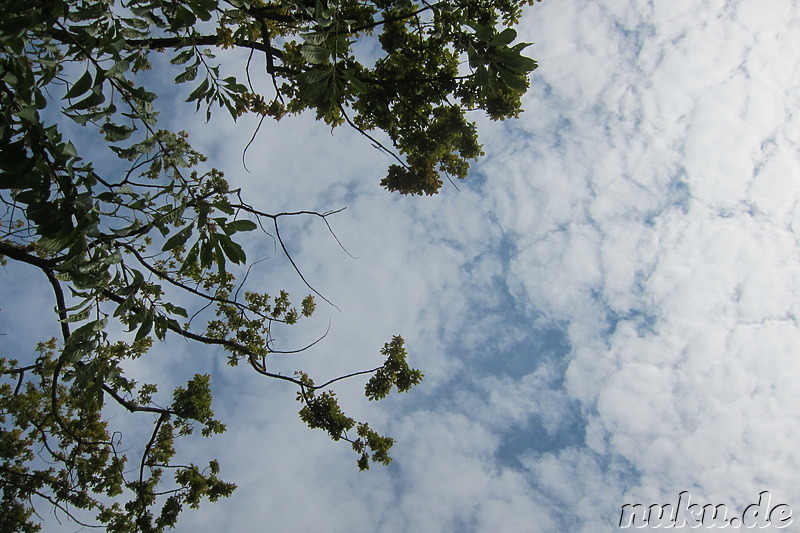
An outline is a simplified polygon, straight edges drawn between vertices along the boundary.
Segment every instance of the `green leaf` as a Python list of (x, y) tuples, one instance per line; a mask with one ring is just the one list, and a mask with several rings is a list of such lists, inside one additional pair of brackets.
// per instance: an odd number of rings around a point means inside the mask
[(242, 219), (233, 221), (226, 224), (225, 230), (228, 235), (232, 235), (233, 233), (245, 231), (250, 231), (254, 230), (258, 227), (256, 223), (250, 220), (246, 219)]
[(119, 249), (115, 249), (107, 256), (101, 261), (105, 265), (121, 264), (123, 261), (122, 255)]
[(533, 70), (538, 66), (536, 61), (530, 58), (521, 55), (517, 52), (510, 49), (506, 49), (497, 52), (496, 56), (495, 56), (498, 62), (508, 69), (515, 72), (524, 74)]
[[(199, 2), (190, 2), (189, 6), (197, 17), (203, 21), (207, 21), (211, 19), (211, 15), (207, 9)], [(209, 8), (213, 9), (217, 7), (215, 3), (209, 4)]]
[(220, 242), (222, 235), (216, 234), (212, 237), (214, 237), (215, 249), (216, 253), (215, 257), (219, 275), (223, 278), (226, 274), (226, 266), (225, 253)]
[(199, 240), (191, 247), (189, 251), (186, 255), (185, 259), (181, 266), (179, 270), (181, 272), (186, 272), (197, 260), (199, 252)]
[(332, 76), (334, 72), (332, 68), (327, 68), (325, 69), (313, 69), (306, 71), (302, 73), (298, 76), (298, 80), (306, 84), (314, 84), (324, 80), (326, 80)]
[(331, 51), (328, 49), (320, 46), (309, 44), (303, 44), (300, 49), (301, 54), (306, 61), (313, 64), (321, 64), (327, 62), (331, 55)]
[(118, 142), (129, 138), (135, 129), (124, 125), (117, 125), (107, 121), (101, 128), (106, 140), (110, 142)]
[(39, 124), (38, 113), (34, 106), (24, 106), (20, 111), (16, 113), (18, 117), (31, 124)]
[(134, 198), (139, 196), (128, 184), (124, 184), (114, 189), (114, 193), (122, 195), (128, 195)]
[(135, 341), (140, 340), (148, 335), (152, 329), (154, 319), (152, 310), (147, 310), (144, 315), (141, 325), (135, 336)]
[(519, 43), (518, 43), (512, 47), (510, 49), (516, 52), (520, 52), (524, 49), (533, 44), (534, 43), (523, 42)]
[(89, 122), (92, 118), (92, 114), (71, 114), (64, 112), (65, 115), (81, 126), (85, 126), (85, 124)]
[(82, 95), (88, 91), (92, 86), (92, 77), (88, 69), (81, 78), (73, 84), (64, 97), (64, 99), (68, 99), (75, 98)]
[(481, 42), (488, 43), (492, 40), (494, 33), (494, 29), (490, 26), (482, 26), (477, 23), (469, 25), (475, 30), (475, 35)]
[(301, 86), (300, 91), (300, 98), (309, 102), (316, 102), (321, 97), (326, 94), (331, 87), (327, 81)]
[(212, 241), (213, 235), (209, 239), (202, 243), (200, 250), (200, 260), (202, 268), (207, 268), (211, 265), (213, 260), (214, 244)]
[(67, 155), (73, 157), (77, 157), (77, 150), (70, 140), (66, 143), (65, 143), (62, 149), (62, 152)]
[(169, 303), (164, 303), (164, 309), (169, 313), (181, 316), (188, 319), (188, 313), (184, 308), (180, 307), (174, 305)]
[(484, 59), (470, 43), (467, 49), (467, 51), (470, 68), (477, 68), (481, 66), (485, 63)]
[(144, 20), (136, 18), (123, 18), (122, 21), (126, 24), (136, 29), (145, 30), (149, 28), (148, 22)]
[(367, 89), (366, 85), (357, 77), (353, 76), (349, 80), (351, 84), (354, 91), (361, 94), (366, 93)]
[(186, 101), (189, 102), (199, 100), (205, 96), (209, 85), (207, 77), (201, 83), (198, 87), (191, 92)]
[(187, 70), (175, 77), (175, 83), (182, 83), (193, 80), (196, 78), (198, 71), (197, 65), (185, 69)]
[(226, 235), (219, 235), (218, 241), (228, 258), (233, 262), (237, 264), (244, 264), (246, 261), (246, 256), (244, 251), (240, 245), (234, 242)]
[(127, 296), (123, 302), (119, 304), (113, 314), (114, 317), (119, 317), (125, 315), (133, 306), (136, 302), (135, 296), (136, 292), (135, 289), (131, 294)]
[(171, 237), (166, 241), (162, 248), (162, 251), (167, 251), (175, 248), (179, 246), (184, 244), (189, 238), (191, 236), (194, 225), (194, 223), (190, 224)]
[(325, 32), (321, 33), (309, 33), (301, 35), (306, 42), (307, 43), (313, 45), (320, 45), (324, 43), (328, 38), (329, 34)]
[(517, 34), (515, 30), (511, 28), (507, 28), (493, 38), (488, 44), (496, 47), (508, 45), (510, 43), (516, 38)]
[(222, 200), (211, 204), (216, 208), (223, 212), (229, 215), (233, 215), (235, 211), (227, 200)]
[(488, 88), (488, 71), (485, 65), (479, 65), (476, 70), (474, 79), (476, 84), (481, 90), (481, 92), (485, 92)]
[(36, 108), (40, 110), (45, 108), (47, 104), (47, 98), (43, 95), (41, 91), (36, 91), (34, 98), (34, 103)]
[(58, 252), (68, 247), (76, 238), (76, 234), (73, 232), (69, 232), (59, 237), (50, 238), (44, 237), (40, 238), (37, 244), (48, 251), (54, 252)]
[(165, 337), (168, 326), (168, 322), (167, 317), (161, 315), (157, 315), (154, 320), (155, 332), (157, 338), (163, 341)]
[(520, 75), (511, 72), (503, 68), (498, 69), (498, 73), (502, 81), (510, 88), (517, 91), (524, 92), (528, 89), (527, 85), (524, 79), (520, 77)]
[(116, 62), (113, 66), (105, 71), (105, 77), (122, 77), (122, 75), (129, 70), (131, 65), (127, 60), (121, 60)]
[(92, 311), (92, 306), (90, 306), (76, 313), (70, 315), (64, 320), (59, 320), (62, 322), (76, 322), (86, 320), (90, 315), (91, 309)]
[(105, 98), (101, 91), (93, 91), (89, 96), (75, 104), (69, 107), (68, 110), (84, 110), (99, 105), (105, 101)]
[(170, 63), (178, 65), (186, 63), (190, 59), (194, 56), (194, 50), (191, 48), (186, 50), (182, 51), (170, 60)]
[(79, 342), (87, 339), (94, 334), (104, 329), (107, 325), (107, 320), (104, 316), (103, 318), (90, 322), (79, 328), (72, 333), (67, 341)]

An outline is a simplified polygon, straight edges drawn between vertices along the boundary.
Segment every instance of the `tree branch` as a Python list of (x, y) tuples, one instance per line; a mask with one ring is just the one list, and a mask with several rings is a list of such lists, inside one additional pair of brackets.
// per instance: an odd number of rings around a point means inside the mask
[(162, 413), (158, 420), (156, 422), (151, 437), (146, 446), (141, 458), (139, 473), (139, 483), (138, 496), (141, 500), (143, 497), (142, 490), (144, 486), (144, 469), (146, 461), (151, 449), (157, 438), (160, 429), (163, 423), (167, 421), (169, 417), (169, 413)]
[[(211, 295), (204, 293), (176, 280), (166, 273), (150, 265), (138, 251), (133, 246), (126, 244), (119, 245), (133, 254), (141, 264), (149, 271), (170, 284), (209, 301), (214, 302), (223, 303), (235, 306), (241, 310), (246, 310), (254, 312), (252, 309), (239, 302)], [(255, 312), (259, 317), (271, 320), (276, 320), (271, 317)]]
[[(192, 46), (221, 46), (218, 35), (193, 35), (185, 37), (156, 37), (144, 39), (125, 39), (126, 47), (132, 49), (148, 48), (152, 49), (181, 48)], [(264, 43), (245, 39), (240, 39), (233, 42), (237, 46), (262, 51), (274, 57), (281, 58), (283, 53)], [(52, 28), (48, 33), (48, 35), (64, 44), (80, 44), (80, 38), (64, 29)]]
[(22, 249), (7, 242), (0, 240), (0, 256), (3, 256), (32, 265), (42, 269), (47, 269), (55, 267), (64, 257), (59, 257), (46, 259), (31, 254)]

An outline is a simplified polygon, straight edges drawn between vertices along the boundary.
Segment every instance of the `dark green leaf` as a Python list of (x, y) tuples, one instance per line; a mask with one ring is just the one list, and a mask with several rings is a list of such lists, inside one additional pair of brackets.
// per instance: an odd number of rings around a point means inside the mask
[(66, 155), (73, 157), (77, 157), (77, 151), (75, 147), (70, 140), (68, 142), (64, 144), (62, 148), (62, 152)]
[(84, 110), (102, 104), (105, 100), (105, 98), (101, 91), (97, 91), (91, 93), (88, 97), (69, 107), (68, 110)]
[(503, 68), (498, 69), (498, 73), (501, 79), (508, 87), (517, 91), (523, 92), (527, 90), (527, 85), (524, 79), (517, 74), (511, 72)]
[(141, 325), (138, 330), (135, 336), (135, 340), (137, 341), (143, 338), (149, 334), (152, 329), (154, 319), (152, 310), (147, 310), (144, 315)]
[(92, 77), (89, 71), (87, 70), (82, 77), (77, 80), (68, 91), (64, 97), (64, 99), (68, 99), (75, 98), (82, 95), (89, 90), (92, 86)]
[(76, 322), (85, 320), (89, 318), (92, 307), (90, 306), (76, 313), (69, 315), (66, 320), (61, 320), (61, 322)]
[(321, 64), (327, 62), (332, 52), (328, 49), (317, 45), (307, 44), (303, 44), (300, 49), (301, 54), (305, 60), (312, 64)]
[(227, 200), (222, 200), (213, 204), (214, 207), (225, 213), (229, 215), (234, 215), (234, 210), (228, 202)]
[(329, 78), (333, 75), (333, 68), (327, 68), (325, 69), (315, 69), (309, 70), (304, 72), (298, 76), (298, 80), (299, 80), (306, 84), (313, 84)]
[(186, 272), (197, 260), (199, 252), (200, 246), (198, 241), (191, 247), (184, 260), (180, 268), (180, 272)]
[(126, 24), (136, 29), (145, 30), (149, 28), (149, 25), (147, 21), (137, 18), (125, 18), (121, 20)]
[(186, 101), (189, 102), (202, 99), (206, 94), (209, 84), (208, 79), (204, 79), (198, 87), (191, 92)]
[(165, 303), (164, 308), (167, 312), (184, 317), (184, 318), (188, 318), (188, 314), (185, 309), (174, 305), (169, 303)]
[(494, 29), (489, 26), (482, 26), (477, 24), (471, 25), (475, 30), (475, 35), (481, 42), (488, 43), (492, 40), (494, 33)]
[(218, 241), (224, 251), (225, 255), (233, 262), (237, 264), (242, 264), (246, 262), (246, 257), (245, 253), (239, 244), (234, 242), (226, 235), (219, 235)]
[(202, 243), (200, 251), (200, 259), (202, 268), (209, 268), (213, 261), (214, 244), (212, 241), (214, 236), (213, 234), (210, 238)]
[(76, 238), (76, 234), (73, 232), (69, 232), (59, 237), (50, 238), (44, 237), (40, 238), (37, 244), (48, 251), (58, 252), (67, 248)]
[(31, 106), (24, 106), (17, 114), (18, 117), (31, 124), (38, 124), (39, 122), (38, 113), (35, 107)]
[(170, 60), (170, 63), (178, 65), (186, 63), (188, 60), (192, 58), (194, 54), (194, 50), (191, 48), (182, 51)]
[(175, 248), (184, 244), (189, 238), (191, 236), (194, 224), (192, 223), (181, 230), (166, 241), (162, 248), (162, 251), (167, 251)]
[(328, 39), (329, 33), (308, 33), (306, 34), (302, 34), (302, 36), (306, 42), (312, 45), (321, 45)]
[(496, 57), (499, 62), (509, 70), (519, 73), (527, 73), (533, 70), (537, 67), (537, 62), (510, 49), (506, 49), (498, 52)]
[(188, 68), (182, 73), (175, 77), (175, 83), (183, 83), (187, 81), (191, 81), (195, 79), (197, 75), (198, 71), (198, 66), (194, 66)]
[(164, 340), (166, 334), (168, 321), (166, 317), (162, 315), (156, 315), (154, 321), (155, 331), (156, 337), (160, 340)]
[(255, 230), (258, 227), (256, 223), (250, 220), (246, 219), (241, 219), (236, 221), (228, 222), (226, 226), (225, 230), (228, 235), (238, 232)]
[(512, 47), (510, 49), (516, 52), (520, 52), (527, 47), (533, 44), (534, 43), (520, 42), (522, 43), (518, 43)]
[(367, 90), (366, 86), (361, 80), (354, 76), (349, 80), (355, 92), (361, 94), (365, 93)]
[(513, 41), (517, 37), (517, 32), (511, 28), (507, 28), (494, 37), (488, 44), (497, 47), (507, 45)]
[(125, 315), (133, 306), (136, 302), (135, 295), (135, 289), (131, 294), (127, 296), (123, 302), (119, 304), (113, 314), (114, 317), (120, 317)]
[(133, 132), (133, 128), (123, 125), (117, 125), (110, 122), (106, 122), (101, 129), (104, 134), (107, 141), (112, 142), (118, 142), (129, 138)]
[(214, 235), (215, 239), (215, 257), (219, 275), (224, 277), (226, 273), (226, 264), (225, 255), (224, 251), (220, 242), (221, 235)]

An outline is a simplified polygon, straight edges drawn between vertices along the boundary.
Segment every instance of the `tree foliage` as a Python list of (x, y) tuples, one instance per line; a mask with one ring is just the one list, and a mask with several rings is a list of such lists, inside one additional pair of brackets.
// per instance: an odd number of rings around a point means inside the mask
[[(408, 367), (403, 338), (396, 336), (383, 347), (384, 365), (317, 383), (304, 371), (289, 376), (269, 370), (270, 356), (285, 352), (274, 346), (272, 327), (292, 325), (313, 314), (316, 304), (313, 293), (294, 308), (286, 291), (269, 294), (246, 290), (233, 265), (248, 265), (242, 235), (269, 229), (292, 263), (280, 233), (280, 220), (307, 215), (326, 221), (334, 212), (265, 212), (251, 205), (189, 144), (186, 133), (159, 128), (158, 102), (147, 71), (170, 72), (186, 100), (209, 116), (220, 107), (235, 120), (245, 114), (277, 120), (309, 110), (330, 127), (351, 126), (394, 158), (381, 182), (388, 190), (408, 194), (436, 194), (444, 177), (465, 178), (471, 161), (482, 154), (468, 111), (482, 110), (495, 120), (516, 116), (536, 62), (521, 54), (529, 43), (516, 43), (515, 25), (527, 0), (459, 0), (415, 3), (409, 0), (31, 0), (22, 3), (0, 0), (0, 200), (6, 208), (0, 217), (0, 262), (13, 261), (39, 271), (52, 289), (60, 338), (40, 342), (34, 354), (0, 358), (0, 531), (37, 531), (36, 502), (43, 502), (79, 523), (90, 515), (110, 531), (158, 531), (174, 526), (181, 509), (231, 494), (235, 486), (219, 478), (219, 465), (213, 459), (204, 466), (176, 461), (176, 439), (198, 430), (205, 437), (226, 429), (214, 416), (209, 375), (201, 372), (173, 391), (170, 404), (159, 401), (158, 383), (137, 383), (124, 368), (170, 334), (224, 350), (232, 367), (243, 362), (260, 375), (296, 385), (302, 421), (350, 443), (363, 470), (373, 461), (388, 465), (393, 441), (343, 413), (331, 385), (342, 379), (370, 374), (364, 393), (371, 401), (383, 398), (394, 388), (403, 393), (422, 379), (421, 371)], [(109, 405), (152, 419), (152, 430), (137, 458), (129, 457), (108, 417)], [(227, 76), (213, 54), (233, 48), (248, 54), (246, 70)], [(64, 134), (68, 120), (82, 126), (81, 137), (96, 136), (88, 145)], [(114, 153), (117, 163), (101, 170), (99, 145)], [(199, 313), (210, 307), (216, 315), (197, 327)], [(113, 339), (111, 322), (122, 325), (128, 333)], [(192, 300), (187, 309), (174, 302)]]

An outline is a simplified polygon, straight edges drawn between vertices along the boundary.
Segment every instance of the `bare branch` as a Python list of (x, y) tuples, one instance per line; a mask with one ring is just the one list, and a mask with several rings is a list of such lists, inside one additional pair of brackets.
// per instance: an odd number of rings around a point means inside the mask
[(306, 279), (294, 261), (287, 249), (280, 234), (277, 216), (273, 220), (277, 238), (287, 258), (290, 262), (294, 269), (308, 288), (311, 290), (326, 302), (338, 310), (341, 311), (339, 307), (334, 304), (313, 287), (310, 284)]
[(349, 117), (342, 104), (339, 105), (340, 109), (348, 124), (362, 135), (368, 138), (372, 142), (374, 147), (382, 151), (391, 156), (400, 163), (400, 165), (409, 170), (411, 170), (406, 163), (393, 151), (386, 147), (376, 139), (364, 130), (355, 124)]
[(294, 354), (303, 352), (309, 349), (324, 339), (328, 334), (330, 330), (331, 324), (329, 319), (328, 326), (325, 333), (320, 337), (316, 340), (302, 348), (294, 350), (280, 351), (282, 350), (274, 350), (270, 348), (270, 353), (279, 354)]
[(332, 379), (320, 385), (316, 385), (311, 389), (318, 389), (326, 387), (331, 384), (342, 380), (361, 375), (370, 374), (374, 373), (383, 367), (376, 367), (376, 368), (369, 370), (360, 371), (345, 375)]
[[(140, 486), (143, 486), (144, 482), (144, 475), (143, 475), (147, 457), (148, 457), (158, 435), (158, 433), (163, 423), (167, 421), (169, 417), (169, 413), (162, 413), (156, 422), (151, 437), (146, 446), (141, 459), (139, 473), (139, 478)], [(141, 499), (141, 494), (139, 496)]]

